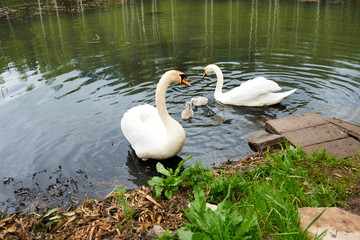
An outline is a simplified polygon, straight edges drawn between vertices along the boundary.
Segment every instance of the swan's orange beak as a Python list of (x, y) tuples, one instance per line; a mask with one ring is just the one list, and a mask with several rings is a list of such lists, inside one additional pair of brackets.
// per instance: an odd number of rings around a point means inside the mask
[(191, 85), (187, 80), (185, 77), (183, 79), (182, 77), (181, 83), (182, 83), (190, 87), (191, 87)]
[(206, 75), (206, 72), (204, 72), (202, 76), (202, 80)]

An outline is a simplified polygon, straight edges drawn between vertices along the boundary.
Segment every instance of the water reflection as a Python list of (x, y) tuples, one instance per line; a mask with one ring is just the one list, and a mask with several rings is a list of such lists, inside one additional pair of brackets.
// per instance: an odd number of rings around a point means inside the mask
[[(146, 185), (148, 180), (153, 176), (162, 176), (157, 172), (156, 167), (156, 163), (157, 165), (158, 161), (150, 159), (146, 161), (144, 161), (138, 158), (135, 153), (133, 149), (129, 146), (130, 150), (128, 152), (127, 160), (126, 165), (129, 170), (129, 174), (133, 177), (128, 179), (135, 185), (138, 186)], [(175, 170), (182, 159), (181, 157), (177, 156), (176, 156), (166, 161), (161, 161), (162, 164), (167, 168), (171, 168)]]
[[(204, 8), (205, 12), (204, 14), (205, 30), (204, 41), (205, 39), (205, 55), (206, 57), (211, 59), (213, 56), (213, 22), (214, 16), (213, 18), (214, 9), (213, 0), (210, 0), (210, 3), (208, 3), (208, 0), (205, 0), (205, 4)], [(208, 17), (208, 12), (210, 12), (210, 17)], [(207, 5), (210, 4), (210, 6)]]

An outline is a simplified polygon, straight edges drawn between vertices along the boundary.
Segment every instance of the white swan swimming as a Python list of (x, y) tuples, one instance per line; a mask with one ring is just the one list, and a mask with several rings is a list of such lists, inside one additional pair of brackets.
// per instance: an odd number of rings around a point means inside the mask
[(185, 141), (185, 132), (182, 126), (174, 119), (169, 115), (166, 107), (166, 103), (165, 99), (168, 86), (172, 83), (180, 83), (191, 86), (187, 81), (186, 76), (182, 72), (175, 70), (171, 70), (164, 73), (157, 86), (155, 96), (156, 107), (146, 104), (134, 107), (125, 112), (121, 121), (121, 129), (126, 138), (130, 143), (135, 152), (138, 157), (144, 160), (150, 159), (166, 159), (174, 156), (179, 153), (183, 146)]
[(194, 115), (194, 113), (192, 109), (192, 103), (188, 101), (184, 104), (186, 105), (186, 109), (183, 110), (181, 116), (183, 120), (187, 120), (193, 117)]
[(263, 77), (258, 77), (254, 79), (243, 82), (240, 86), (233, 89), (225, 93), (222, 92), (223, 82), (223, 75), (221, 70), (216, 64), (211, 64), (207, 66), (206, 65), (203, 77), (215, 71), (217, 78), (217, 83), (214, 95), (214, 98), (218, 101), (224, 104), (234, 105), (241, 106), (260, 106), (271, 105), (279, 103), (286, 97), (295, 92), (297, 89), (290, 90), (285, 92), (275, 93), (275, 91), (282, 90), (276, 82), (269, 80)]
[(200, 96), (202, 97), (191, 98), (191, 103), (195, 106), (199, 106), (206, 105), (208, 102), (208, 98), (204, 97)]

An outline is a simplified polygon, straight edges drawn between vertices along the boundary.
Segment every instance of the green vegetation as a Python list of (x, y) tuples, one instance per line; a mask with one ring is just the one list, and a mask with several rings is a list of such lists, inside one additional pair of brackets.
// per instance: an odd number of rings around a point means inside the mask
[[(213, 176), (210, 169), (204, 169), (199, 162), (195, 165), (179, 173), (180, 168), (189, 158), (182, 161), (174, 173), (159, 165), (158, 171), (165, 175), (165, 178), (155, 177), (149, 181), (149, 185), (154, 185), (158, 197), (165, 189), (165, 196), (169, 199), (179, 187), (189, 185), (194, 188), (194, 197), (189, 209), (184, 209), (189, 220), (177, 233), (171, 236), (167, 234), (165, 238), (186, 239), (259, 239), (268, 236), (283, 239), (307, 239), (306, 231), (301, 230), (299, 226), (300, 220), (297, 208), (302, 207), (318, 207), (343, 206), (343, 200), (352, 195), (358, 194), (356, 183), (360, 180), (359, 164), (352, 160), (332, 157), (325, 152), (307, 155), (299, 148), (294, 148), (287, 143), (285, 150), (270, 154), (266, 153), (266, 162), (258, 167), (247, 171), (228, 174), (224, 172)], [(205, 207), (205, 202), (219, 205), (217, 210), (213, 211)]]
[[(127, 200), (128, 200), (128, 198), (125, 194), (125, 189), (118, 189), (117, 193), (115, 193), (115, 196), (120, 200), (120, 204), (122, 207), (125, 214), (127, 224), (129, 229), (131, 229), (130, 221), (133, 221), (134, 209), (133, 209), (128, 206), (129, 204)], [(118, 227), (121, 232), (121, 226), (122, 225), (118, 224)]]
[(48, 211), (39, 221), (39, 227), (38, 225), (36, 231), (40, 232), (44, 232), (48, 230), (50, 232), (55, 232), (61, 225), (57, 224), (67, 217), (70, 217), (76, 214), (76, 211), (64, 212), (62, 212), (62, 210), (59, 206)]
[(157, 199), (164, 192), (165, 196), (170, 200), (173, 196), (174, 192), (178, 190), (179, 186), (182, 185), (183, 177), (179, 176), (180, 170), (182, 166), (187, 160), (191, 158), (191, 155), (189, 158), (185, 159), (182, 160), (178, 165), (174, 173), (173, 169), (168, 169), (168, 170), (159, 162), (157, 163), (156, 168), (158, 172), (166, 176), (166, 178), (157, 177), (153, 177), (152, 179), (147, 182), (151, 186), (156, 186), (155, 188), (155, 192)]
[(192, 156), (181, 161), (174, 172), (173, 169), (165, 169), (163, 165), (159, 162), (157, 163), (156, 168), (158, 172), (166, 176), (165, 178), (159, 177), (154, 177), (147, 182), (151, 186), (155, 186), (155, 193), (157, 198), (161, 196), (163, 192), (167, 199), (172, 199), (174, 192), (178, 190), (179, 186), (187, 185), (194, 186), (194, 185), (199, 186), (205, 187), (208, 182), (212, 180), (212, 176), (209, 168), (204, 169), (199, 161), (197, 164), (186, 169), (180, 173), (181, 168), (185, 162), (189, 160)]

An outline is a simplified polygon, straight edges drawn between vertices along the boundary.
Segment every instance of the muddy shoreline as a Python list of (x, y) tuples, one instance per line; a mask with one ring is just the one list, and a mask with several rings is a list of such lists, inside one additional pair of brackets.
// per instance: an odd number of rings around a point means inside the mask
[[(136, 189), (129, 190), (122, 196), (126, 198), (126, 206), (117, 192), (100, 201), (93, 199), (86, 199), (80, 204), (72, 206), (68, 209), (56, 208), (51, 209), (47, 214), (31, 213), (28, 214), (19, 212), (7, 217), (4, 213), (0, 215), (0, 238), (5, 239), (121, 239), (154, 239), (157, 237), (151, 233), (154, 226), (159, 226), (170, 233), (174, 233), (183, 226), (183, 224), (189, 221), (184, 211), (187, 207), (189, 203), (188, 196), (193, 195), (193, 189), (189, 186), (185, 186), (176, 191), (174, 197), (168, 200), (164, 197), (156, 200), (154, 187), (143, 186)], [(245, 171), (266, 163), (264, 156), (259, 154), (254, 154), (237, 161), (230, 161), (222, 163), (219, 167), (212, 168), (212, 176), (220, 176), (225, 174), (230, 176), (239, 172)], [(346, 201), (347, 211), (360, 215), (360, 196), (353, 196)], [(132, 216), (135, 221), (127, 221), (129, 213), (124, 210), (128, 207), (133, 210)]]

